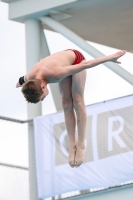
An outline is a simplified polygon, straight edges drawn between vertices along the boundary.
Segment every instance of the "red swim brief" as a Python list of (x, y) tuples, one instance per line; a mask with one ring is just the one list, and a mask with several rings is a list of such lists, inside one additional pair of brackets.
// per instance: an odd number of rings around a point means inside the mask
[(75, 54), (75, 60), (73, 64), (73, 65), (81, 63), (84, 59), (85, 61), (85, 58), (82, 53), (77, 50), (72, 49), (68, 49), (65, 51), (70, 50), (72, 50)]

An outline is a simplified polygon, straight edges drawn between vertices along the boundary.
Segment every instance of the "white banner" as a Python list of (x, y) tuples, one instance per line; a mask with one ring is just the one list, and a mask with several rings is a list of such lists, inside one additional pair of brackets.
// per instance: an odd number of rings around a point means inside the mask
[(39, 198), (45, 198), (69, 192), (71, 191), (84, 190), (92, 188), (104, 187), (105, 188), (121, 184), (122, 183), (133, 180), (133, 96), (129, 96), (124, 98), (113, 100), (106, 102), (100, 103), (86, 107), (87, 111), (87, 125), (85, 142), (87, 147), (87, 150), (84, 163), (78, 168), (71, 168), (68, 163), (68, 137), (65, 125), (63, 112), (46, 116), (41, 116), (34, 119), (35, 148), (36, 158), (37, 180)]

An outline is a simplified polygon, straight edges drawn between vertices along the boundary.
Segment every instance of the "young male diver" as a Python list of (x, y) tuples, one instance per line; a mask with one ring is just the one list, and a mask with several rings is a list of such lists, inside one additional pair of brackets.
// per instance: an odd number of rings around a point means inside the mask
[[(51, 55), (43, 59), (39, 62), (34, 65), (31, 71), (22, 77), (19, 78), (19, 82), (17, 83), (16, 88), (22, 86), (22, 92), (27, 101), (32, 103), (36, 103), (43, 100), (47, 96), (49, 92), (47, 86), (50, 83), (55, 83), (59, 82), (59, 88), (62, 98), (62, 104), (64, 112), (66, 126), (68, 134), (69, 140), (69, 163), (71, 167), (79, 167), (83, 161), (86, 150), (84, 142), (85, 138), (86, 124), (87, 115), (86, 117), (86, 110), (84, 100), (84, 90), (86, 79), (86, 69), (94, 67), (102, 63), (110, 61), (116, 63), (121, 64), (117, 60), (127, 52), (123, 50), (111, 55), (87, 61), (86, 61), (84, 56), (79, 51), (72, 49), (68, 49)], [(78, 138), (76, 142), (75, 130), (76, 123), (78, 130)]]

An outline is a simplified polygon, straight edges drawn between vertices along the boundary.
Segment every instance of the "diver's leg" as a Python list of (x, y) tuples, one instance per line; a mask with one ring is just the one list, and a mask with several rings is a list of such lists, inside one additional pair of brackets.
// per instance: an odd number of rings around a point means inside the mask
[(74, 167), (75, 159), (75, 146), (76, 144), (75, 131), (76, 122), (75, 117), (75, 113), (73, 107), (72, 92), (71, 94), (72, 88), (72, 76), (69, 76), (64, 79), (59, 83), (59, 87), (62, 98), (62, 104), (64, 112), (65, 119), (66, 125), (67, 130), (69, 139), (69, 163), (71, 167)]
[(73, 75), (72, 78), (72, 94), (74, 107), (76, 112), (77, 120), (78, 136), (78, 140), (76, 145), (76, 149), (75, 166), (77, 167), (83, 162), (84, 158), (85, 150), (86, 152), (84, 141), (85, 141), (86, 123), (87, 116), (86, 115), (86, 109), (84, 101), (84, 90), (86, 78), (86, 70), (83, 71)]

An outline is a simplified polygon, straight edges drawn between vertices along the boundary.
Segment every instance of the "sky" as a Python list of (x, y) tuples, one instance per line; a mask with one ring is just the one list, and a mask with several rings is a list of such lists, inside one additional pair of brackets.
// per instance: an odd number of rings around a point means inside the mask
[[(0, 2), (0, 72), (1, 76), (0, 83), (0, 116), (2, 116), (24, 120), (28, 119), (27, 118), (27, 104), (21, 92), (21, 88), (14, 88), (20, 76), (26, 75), (25, 35), (25, 28), (24, 24), (8, 20), (8, 4)], [(128, 95), (133, 94), (133, 86), (132, 86), (117, 75), (111, 71), (103, 65), (98, 66), (87, 70), (87, 78), (85, 90), (85, 104), (87, 105), (92, 104), (103, 101)], [(50, 31), (45, 30), (45, 32), (50, 51), (51, 54), (62, 50), (70, 48), (74, 48), (79, 50), (83, 53), (87, 60), (92, 59), (92, 57), (70, 41), (61, 35), (57, 33)], [(56, 112), (56, 110), (51, 93), (45, 98), (42, 104), (42, 114), (44, 115), (54, 113)], [(128, 53), (123, 57), (121, 59), (122, 64), (121, 66), (133, 74), (133, 69), (132, 65), (133, 55), (132, 53)], [(117, 49), (116, 49), (99, 44), (93, 43), (89, 41), (90, 44), (102, 52), (103, 54), (108, 55), (117, 52)]]

